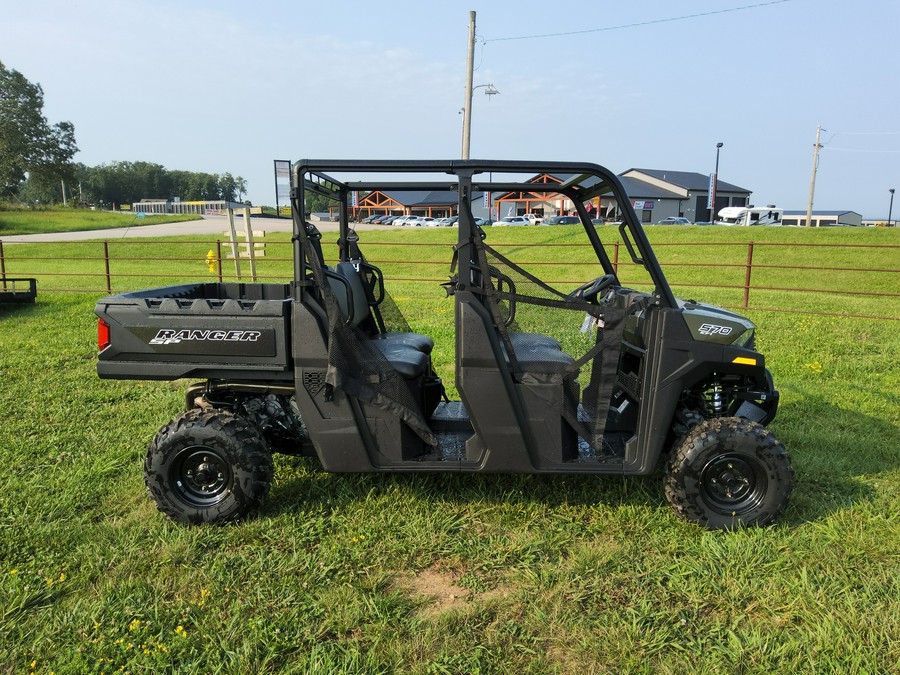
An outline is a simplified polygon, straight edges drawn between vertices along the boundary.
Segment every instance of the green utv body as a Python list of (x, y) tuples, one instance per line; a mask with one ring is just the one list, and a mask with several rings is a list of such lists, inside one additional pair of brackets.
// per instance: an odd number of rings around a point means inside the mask
[[(292, 188), (294, 279), (288, 284), (196, 283), (121, 294), (99, 300), (100, 334), (99, 377), (126, 379), (198, 379), (186, 392), (186, 411), (162, 427), (150, 445), (144, 469), (148, 491), (163, 512), (181, 522), (238, 521), (261, 504), (273, 477), (272, 452), (316, 456), (326, 471), (480, 472), (649, 475), (666, 459), (665, 494), (678, 515), (712, 529), (769, 524), (784, 510), (794, 480), (786, 451), (765, 426), (774, 418), (779, 400), (763, 356), (754, 349), (754, 325), (744, 317), (716, 307), (676, 299), (617, 177), (603, 167), (586, 163), (495, 161), (301, 161), (293, 165)], [(455, 247), (435, 246), (428, 259), (445, 255), (450, 279), (444, 286), (455, 313), (455, 384), (461, 400), (449, 400), (431, 362), (432, 337), (412, 332), (392, 303), (382, 271), (367, 261), (363, 237), (349, 225), (353, 195), (378, 189), (452, 198), (458, 236)], [(545, 196), (578, 216), (590, 280), (573, 290), (541, 279), (541, 267), (528, 263), (527, 247), (491, 246), (490, 228), (477, 225), (474, 213), (485, 201), (518, 195)], [(304, 216), (310, 193), (332, 198), (341, 217), (336, 249), (325, 258), (321, 233)], [(623, 287), (600, 238), (617, 232), (652, 293)], [(609, 220), (620, 220), (619, 228), (592, 224), (594, 204)]]

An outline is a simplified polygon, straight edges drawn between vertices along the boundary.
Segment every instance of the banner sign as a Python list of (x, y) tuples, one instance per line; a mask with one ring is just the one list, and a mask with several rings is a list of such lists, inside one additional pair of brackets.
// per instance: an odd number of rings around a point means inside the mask
[(652, 201), (633, 201), (633, 206), (635, 210), (651, 210), (655, 207), (655, 202), (651, 200)]
[(714, 172), (709, 175), (708, 198), (707, 207), (711, 212), (711, 216), (710, 221), (714, 220), (714, 215), (712, 212), (715, 206), (715, 202), (717, 185), (717, 174)]
[(290, 202), (291, 178), (291, 162), (288, 160), (274, 160), (275, 183), (276, 193), (276, 208), (280, 214), (280, 208), (281, 202)]

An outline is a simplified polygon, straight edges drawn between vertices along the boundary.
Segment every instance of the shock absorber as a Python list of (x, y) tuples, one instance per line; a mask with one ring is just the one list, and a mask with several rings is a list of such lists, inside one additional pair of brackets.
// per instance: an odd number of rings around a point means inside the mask
[(724, 401), (722, 393), (722, 384), (718, 379), (713, 382), (711, 401), (712, 414), (716, 417), (721, 416), (724, 410)]

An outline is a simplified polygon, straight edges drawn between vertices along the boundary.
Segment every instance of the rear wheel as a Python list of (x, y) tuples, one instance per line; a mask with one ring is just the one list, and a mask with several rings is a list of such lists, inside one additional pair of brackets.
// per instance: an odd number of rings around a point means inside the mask
[(701, 422), (683, 439), (671, 458), (665, 480), (665, 495), (670, 504), (681, 517), (710, 529), (732, 529), (737, 527), (769, 524), (784, 510), (794, 483), (794, 473), (788, 456), (783, 446), (768, 429), (754, 422), (738, 418), (717, 418)]
[(259, 506), (268, 492), (274, 472), (272, 457), (257, 428), (250, 422), (229, 412), (217, 410), (210, 411), (192, 410), (178, 416), (160, 430), (148, 448), (145, 464), (145, 482), (148, 492), (160, 511), (179, 522), (200, 523), (234, 522), (243, 518)]

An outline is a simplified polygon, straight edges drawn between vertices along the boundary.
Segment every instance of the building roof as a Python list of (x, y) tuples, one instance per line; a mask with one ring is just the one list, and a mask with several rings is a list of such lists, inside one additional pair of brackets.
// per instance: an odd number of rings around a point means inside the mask
[[(382, 191), (385, 196), (404, 206), (411, 207), (444, 206), (452, 206), (457, 205), (459, 194), (456, 190), (446, 190), (425, 192), (419, 191), (410, 190), (406, 191)], [(481, 198), (481, 193), (473, 193), (473, 201)]]
[[(814, 216), (826, 216), (833, 215), (838, 216), (850, 214), (861, 216), (859, 213), (851, 210), (814, 210), (810, 213)], [(800, 216), (806, 216), (807, 210), (785, 210), (783, 215)]]
[[(659, 180), (664, 181), (683, 189), (697, 191), (707, 191), (709, 186), (709, 175), (693, 172), (632, 168), (619, 174), (620, 179), (630, 172), (638, 172)], [(732, 192), (749, 194), (753, 191), (719, 180), (717, 186), (718, 192)]]
[(648, 183), (637, 178), (623, 176), (619, 176), (619, 179), (625, 189), (627, 196), (633, 199), (672, 199), (679, 200), (684, 198), (680, 195)]

